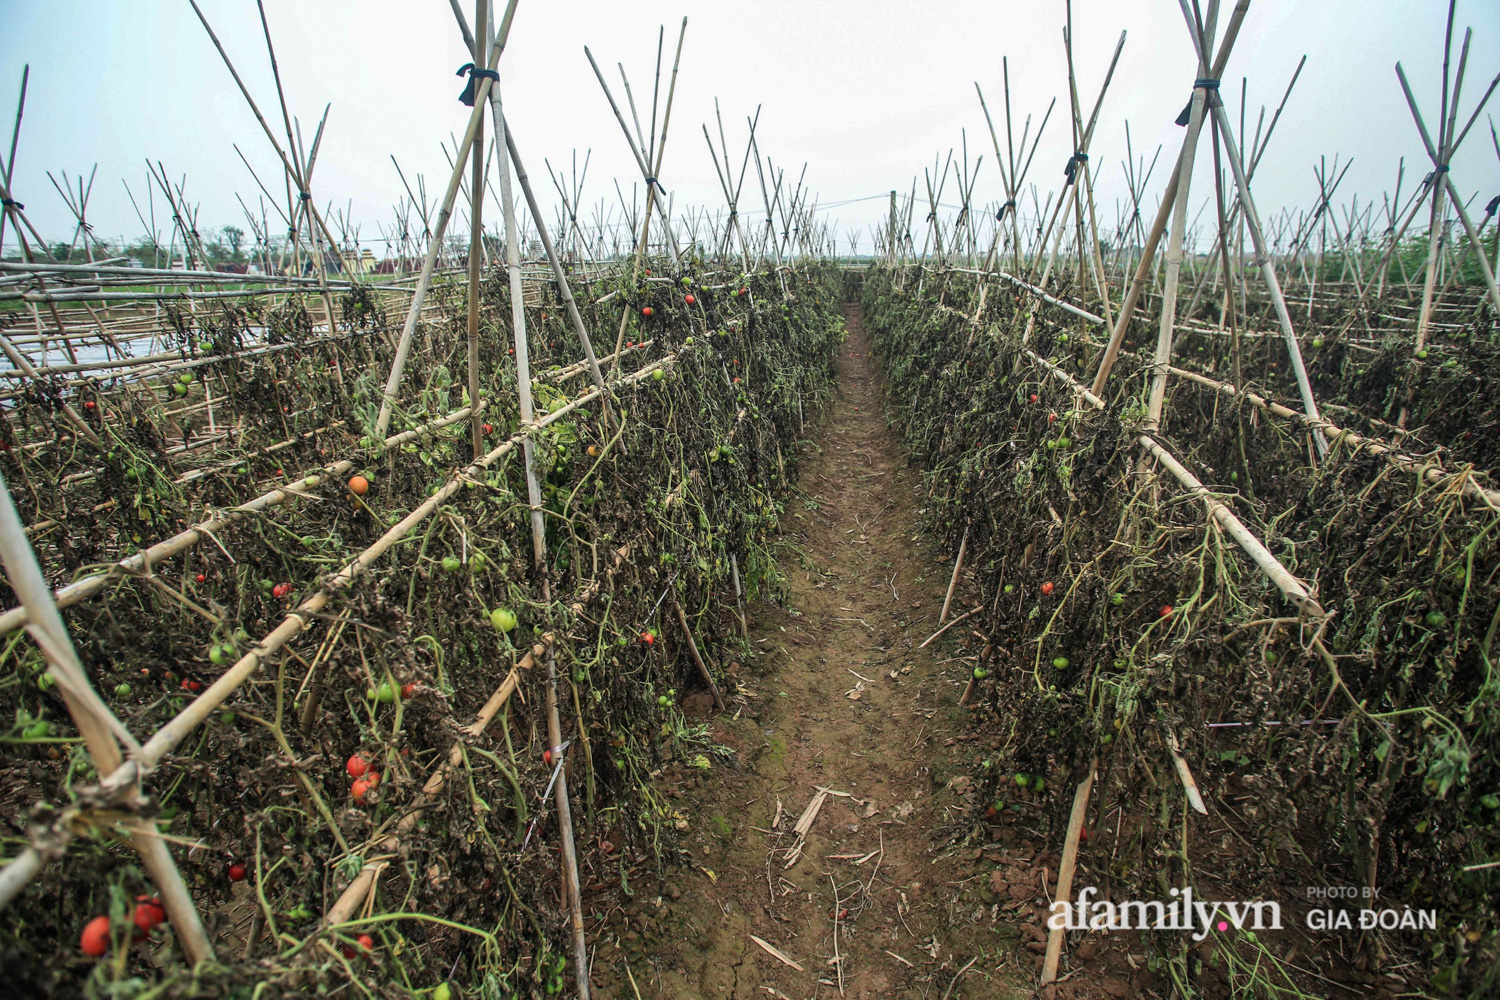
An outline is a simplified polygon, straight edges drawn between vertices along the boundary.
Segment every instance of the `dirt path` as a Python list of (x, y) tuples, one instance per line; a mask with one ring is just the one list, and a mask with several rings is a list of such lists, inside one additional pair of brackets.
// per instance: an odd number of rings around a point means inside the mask
[[(622, 974), (627, 959), (641, 996), (670, 998), (839, 997), (857, 998), (898, 997), (962, 998), (1028, 996), (1033, 956), (1020, 948), (1014, 916), (997, 905), (988, 873), (980, 874), (977, 851), (948, 844), (966, 778), (961, 775), (978, 750), (965, 742), (964, 710), (957, 706), (965, 664), (939, 664), (954, 648), (915, 649), (935, 629), (953, 562), (919, 534), (920, 474), (908, 467), (881, 408), (868, 341), (851, 311), (850, 336), (837, 361), (840, 396), (813, 437), (799, 483), (806, 496), (789, 504), (782, 525), (803, 556), (786, 561), (792, 595), (786, 608), (757, 607), (749, 639), (759, 654), (740, 717), (714, 720), (715, 739), (740, 750), (736, 764), (699, 775), (668, 773), (665, 786), (688, 822), (686, 866), (671, 873), (661, 898), (637, 898), (618, 913), (599, 949), (596, 970), (614, 996), (633, 996)], [(799, 860), (788, 866), (797, 822), (821, 788), (831, 790), (812, 823)], [(803, 967), (795, 970), (754, 943), (755, 935)]]

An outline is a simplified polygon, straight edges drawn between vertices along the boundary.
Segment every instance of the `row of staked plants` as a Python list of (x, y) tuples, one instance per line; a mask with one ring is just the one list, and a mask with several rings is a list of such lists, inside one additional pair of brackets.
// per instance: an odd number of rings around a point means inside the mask
[[(625, 314), (619, 365), (604, 357), (615, 422), (606, 425), (597, 400), (571, 410), (533, 435), (547, 541), (546, 566), (534, 566), (527, 487), (519, 447), (475, 476), (329, 604), (300, 636), (239, 689), (150, 776), (142, 809), (168, 840), (218, 948), (218, 965), (185, 971), (166, 927), (131, 933), (154, 888), (110, 827), (91, 829), (0, 915), (0, 961), (13, 988), (33, 996), (300, 996), (336, 991), (367, 996), (474, 990), (486, 997), (550, 996), (563, 988), (563, 919), (541, 664), (523, 673), (519, 691), (481, 738), (460, 733), (532, 644), (548, 641), (559, 670), (563, 733), (586, 906), (650, 880), (673, 853), (675, 813), (653, 789), (651, 773), (670, 762), (713, 767), (724, 754), (679, 706), (701, 686), (674, 610), (680, 607), (718, 685), (732, 696), (728, 665), (743, 656), (736, 595), (776, 598), (775, 528), (796, 467), (801, 431), (832, 391), (832, 355), (842, 337), (841, 283), (833, 266), (813, 261), (746, 274), (693, 261), (578, 283), (584, 321), (605, 356)], [(391, 435), (420, 431), (385, 447), (373, 430), (399, 327), (399, 303), (359, 289), (341, 299), (338, 333), (313, 330), (321, 300), (267, 306), (229, 298), (172, 313), (185, 372), (154, 381), (58, 384), (18, 402), (8, 415), (3, 470), (54, 587), (98, 572), (169, 535), (284, 484), (293, 492), (142, 573), (123, 573), (63, 615), (91, 681), (117, 716), (143, 741), (343, 566), (472, 463), (469, 419), (431, 426), (467, 403), (465, 286), (439, 283), (423, 316)], [(13, 856), (56, 808), (85, 801), (97, 776), (34, 645), (19, 630), (4, 638), (0, 685), (5, 856)], [(525, 303), (536, 408), (554, 414), (593, 389), (578, 339), (552, 286), (531, 287)], [(509, 284), (499, 268), (484, 280), (479, 360), (486, 450), (519, 430)], [(464, 749), (457, 769), (388, 862), (355, 932), (328, 932), (321, 917), (409, 810), (456, 740)], [(94, 455), (61, 429), (55, 402), (69, 394), (104, 443)], [(80, 954), (78, 932), (97, 914), (112, 917), (105, 959)], [(181, 445), (210, 439), (208, 393), (222, 441), (192, 450)], [(342, 475), (303, 478), (352, 458)]]
[[(973, 275), (873, 269), (863, 279), (862, 310), (884, 368), (895, 423), (926, 478), (930, 526), (955, 550), (964, 531), (984, 605), (974, 627), (987, 638), (976, 673), (983, 723), (998, 734), (969, 836), (1022, 810), (1039, 810), (1059, 839), (1079, 781), (1099, 761), (1077, 885), (1094, 883), (1117, 899), (1165, 899), (1168, 887), (1196, 884), (1200, 898), (1300, 900), (1306, 885), (1380, 886), (1385, 904), (1437, 909), (1439, 929), (1382, 943), (1414, 952), (1436, 988), (1478, 998), (1497, 988), (1499, 868), (1479, 866), (1500, 855), (1500, 669), (1500, 511), (1461, 491), (1462, 476), (1434, 483), (1339, 440), (1316, 462), (1305, 429), (1188, 379), (1171, 379), (1158, 439), (1248, 526), (1329, 611), (1326, 621), (1306, 621), (1166, 470), (1153, 471), (1139, 444), (1156, 324), (1136, 319), (1099, 411), (1081, 401), (1059, 370), (1088, 384), (1107, 335), (1064, 311), (993, 285), (982, 300)], [(1496, 317), (1482, 309), (1429, 360), (1396, 339), (1312, 361), (1321, 401), (1358, 411), (1377, 375), (1390, 385), (1379, 397), (1410, 401), (1413, 428), (1425, 426), (1434, 387), (1445, 387), (1476, 427), (1494, 419), (1494, 396), (1456, 398), (1494, 376)], [(1175, 364), (1220, 379), (1242, 370), (1248, 386), (1299, 409), (1279, 339), (1187, 336)], [(1214, 991), (1246, 986), (1276, 967), (1260, 942), (1216, 938), (1211, 954), (1190, 956), (1177, 935), (1146, 943), (1179, 986)], [(1210, 808), (1209, 817), (1190, 811), (1170, 753), (1175, 741)], [(1446, 433), (1453, 465), (1480, 451), (1473, 434)], [(1029, 347), (1055, 371), (1023, 354), (1022, 337), (1037, 305)]]

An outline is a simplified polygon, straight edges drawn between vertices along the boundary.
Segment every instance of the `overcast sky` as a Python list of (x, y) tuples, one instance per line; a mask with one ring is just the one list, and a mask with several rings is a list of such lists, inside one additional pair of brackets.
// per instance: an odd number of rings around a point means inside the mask
[[(1008, 55), (1016, 126), (1059, 98), (1029, 178), (1046, 190), (1058, 185), (1070, 146), (1061, 0), (987, 3), (796, 0), (559, 3), (522, 0), (501, 67), (508, 118), (546, 204), (555, 203), (541, 158), (558, 165), (593, 150), (583, 202), (587, 210), (640, 175), (582, 50), (589, 44), (620, 100), (616, 62), (624, 62), (639, 106), (648, 105), (659, 24), (667, 27), (667, 61), (683, 14), (689, 19), (662, 177), (678, 203), (723, 204), (701, 130), (719, 98), (731, 148), (737, 158), (757, 104), (761, 150), (794, 176), (806, 161), (808, 182), (824, 206), (902, 190), (967, 133), (970, 163), (984, 154), (975, 197), (992, 202), (1004, 198), (973, 82), (983, 86), (1004, 145), (1000, 57)], [(32, 69), (12, 188), (44, 235), (68, 238), (73, 221), (45, 174), (99, 172), (88, 213), (102, 236), (142, 234), (121, 181), (143, 196), (146, 158), (159, 160), (201, 206), (200, 226), (244, 225), (234, 193), (253, 203), (254, 182), (231, 148), (237, 142), (273, 192), (282, 192), (277, 159), (186, 0), (0, 0), (0, 106), (7, 136), (24, 63)], [(1309, 59), (1255, 182), (1263, 214), (1314, 203), (1313, 166), (1322, 156), (1354, 159), (1338, 198), (1382, 199), (1406, 156), (1406, 192), (1429, 168), (1393, 69), (1400, 59), (1435, 132), (1446, 3), (1439, 0), (1256, 0), (1225, 73), (1224, 98), (1238, 121), (1241, 77), (1249, 77), (1250, 122), (1264, 103), (1273, 109), (1302, 55)], [(291, 112), (300, 118), (307, 143), (326, 102), (333, 104), (312, 187), (319, 204), (349, 205), (365, 239), (377, 238), (402, 190), (390, 154), (435, 197), (449, 174), (439, 143), (466, 125), (454, 70), (468, 59), (446, 0), (265, 0)], [(1148, 197), (1153, 207), (1182, 136), (1172, 121), (1185, 102), (1197, 68), (1178, 5), (1174, 0), (1076, 0), (1074, 14), (1080, 103), (1091, 107), (1121, 30), (1129, 34), (1093, 143), (1101, 226), (1113, 226), (1115, 200), (1124, 197), (1125, 121), (1141, 155), (1165, 145)], [(264, 113), (276, 121), (275, 91), (253, 1), (199, 0)], [(1475, 32), (1461, 104), (1464, 118), (1500, 69), (1500, 3), (1459, 0), (1454, 63), (1465, 25)], [(1453, 162), (1455, 183), (1481, 205), (1500, 192), (1500, 166), (1487, 117), (1500, 118), (1496, 96)], [(887, 202), (877, 198), (830, 209), (842, 232), (882, 219)], [(1194, 205), (1211, 189), (1205, 172), (1195, 179)]]

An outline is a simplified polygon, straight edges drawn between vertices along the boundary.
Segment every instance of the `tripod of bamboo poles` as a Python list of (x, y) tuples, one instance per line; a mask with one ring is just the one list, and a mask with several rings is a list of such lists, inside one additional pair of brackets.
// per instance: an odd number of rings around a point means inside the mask
[[(680, 263), (680, 254), (667, 205), (657, 197), (657, 192), (667, 193), (658, 178), (664, 155), (687, 21), (685, 16), (681, 24), (662, 120), (660, 137), (656, 135), (657, 92), (659, 92), (661, 60), (661, 34), (658, 48), (656, 82), (653, 95), (650, 141), (642, 135), (623, 65), (619, 67), (636, 126), (636, 139), (632, 139), (618, 106), (588, 46), (584, 50), (634, 156), (646, 187), (645, 195), (646, 205), (640, 221), (640, 235), (634, 250), (631, 283), (639, 280), (649, 245), (650, 222), (653, 209), (661, 215), (664, 233), (674, 264)], [(630, 307), (626, 302), (622, 307), (614, 353), (615, 359), (611, 371), (617, 371), (630, 316)]]
[(1006, 155), (1002, 158), (993, 122), (981, 89), (977, 81), (975, 85), (990, 134), (1007, 199), (996, 214), (996, 233), (982, 269), (989, 270), (997, 264), (997, 253), (1003, 227), (1008, 217), (1011, 231), (1010, 238), (1014, 269), (1018, 274), (1022, 271), (1021, 242), (1018, 218), (1018, 200), (1037, 148), (1056, 103), (1055, 97), (1050, 103), (1031, 145), (1030, 153), (1026, 153), (1026, 142), (1033, 117), (1028, 113), (1019, 144), (1024, 160), (1018, 162), (1013, 130), (1008, 69), (1008, 57), (1002, 57), (1002, 66), (1005, 103), (1007, 142)]
[[(1200, 19), (1196, 8), (1190, 8), (1187, 0), (1179, 0), (1199, 61), (1200, 74), (1185, 118), (1178, 119), (1188, 128), (1183, 145), (1133, 279), (1123, 301), (1113, 331), (1093, 383), (1093, 393), (1101, 394), (1153, 265), (1155, 254), (1170, 218), (1172, 226), (1162, 290), (1162, 307), (1148, 420), (1160, 421), (1161, 409), (1159, 397), (1164, 390), (1165, 366), (1169, 364), (1188, 208), (1187, 191), (1201, 127), (1211, 114), (1217, 130), (1216, 137), (1228, 161), (1259, 265), (1278, 317), (1305, 411), (1316, 420), (1318, 412), (1284, 296), (1258, 214), (1228, 116), (1218, 96), (1218, 83), (1248, 8), (1248, 0), (1237, 0), (1216, 56), (1210, 65), (1207, 56), (1217, 23), (1219, 0), (1210, 0), (1206, 19)], [(1321, 430), (1314, 426), (1311, 433), (1320, 457), (1328, 446)]]
[[(1306, 63), (1304, 54), (1292, 75), (1268, 127), (1263, 130), (1265, 109), (1263, 105), (1254, 137), (1249, 148), (1249, 160), (1246, 170), (1246, 182), (1253, 181), (1256, 171), (1294, 88)], [(1237, 192), (1226, 222), (1227, 227), (1236, 228), (1236, 243), (1239, 253), (1239, 270), (1241, 302), (1247, 297), (1243, 251), (1244, 220), (1241, 215), (1242, 207)], [(1216, 267), (1205, 271), (1194, 292), (1193, 303), (1185, 314), (1190, 317), (1196, 310), (1196, 305), (1211, 271), (1217, 273)], [(1248, 86), (1247, 81), (1242, 81), (1240, 134), (1245, 136), (1245, 94)]]
[(1491, 301), (1500, 311), (1500, 289), (1477, 232), (1451, 177), (1451, 160), (1499, 83), (1500, 73), (1489, 85), (1462, 129), (1457, 128), (1459, 99), (1472, 39), (1472, 29), (1466, 29), (1459, 62), (1450, 92), (1449, 85), (1449, 67), (1456, 0), (1450, 0), (1446, 26), (1438, 136), (1434, 142), (1400, 63), (1396, 63), (1396, 71), (1404, 95), (1433, 168), (1430, 187), (1431, 203), (1429, 239), (1422, 303), (1413, 351), (1421, 352), (1426, 342), (1431, 317), (1439, 257), (1444, 233), (1445, 200), (1449, 198), (1477, 255)]
[[(1064, 35), (1064, 45), (1067, 63), (1072, 126), (1074, 131), (1075, 148), (1083, 149), (1085, 159), (1078, 164), (1082, 171), (1083, 199), (1075, 196), (1073, 200), (1078, 247), (1080, 280), (1085, 271), (1091, 272), (1107, 325), (1111, 318), (1111, 307), (1107, 279), (1102, 258), (1093, 189), (1093, 172), (1088, 167), (1087, 150), (1102, 102), (1097, 102), (1086, 131), (1082, 123), (1073, 58), (1071, 0), (1066, 4), (1066, 23)], [(1104, 86), (1107, 87), (1127, 35), (1123, 30)], [(1082, 200), (1087, 202), (1088, 216), (1088, 228), (1085, 232)]]
[[(391, 370), (384, 388), (382, 402), (375, 426), (375, 436), (384, 436), (389, 427), (402, 378), (426, 295), (430, 287), (437, 260), (463, 177), (466, 161), (461, 159), (454, 166), (429, 241), (427, 252), (397, 346)], [(494, 81), (498, 79), (497, 66), (507, 40), (518, 0), (510, 0), (497, 32), (496, 41), (482, 67), (477, 63), (470, 67), (473, 106), (463, 138), (458, 145), (460, 149), (473, 149), (476, 134), (482, 126), (483, 110)]]
[[(709, 148), (723, 194), (729, 207), (729, 215), (726, 221), (724, 238), (719, 248), (720, 255), (728, 256), (731, 237), (737, 236), (743, 265), (746, 272), (751, 271), (750, 249), (738, 208), (739, 199), (748, 167), (751, 145), (748, 141), (738, 178), (731, 187), (730, 161), (718, 101), (715, 97), (715, 110), (723, 159), (723, 165), (721, 170), (719, 157), (705, 123), (703, 127), (704, 138)], [(751, 122), (751, 133), (752, 139), (760, 111), (758, 106), (755, 117)]]
[[(1086, 127), (1081, 123), (1076, 95), (1072, 97), (1074, 139), (1076, 144), (1064, 170), (1065, 181), (1063, 189), (1059, 194), (1049, 220), (1040, 237), (1039, 247), (1045, 248), (1050, 244), (1046, 264), (1036, 284), (1045, 289), (1055, 265), (1066, 225), (1058, 226), (1062, 214), (1071, 207), (1076, 212), (1080, 189), (1080, 178), (1088, 191), (1092, 191), (1088, 165), (1089, 151), (1094, 130), (1126, 39), (1126, 33), (1122, 31)], [(1022, 338), (1022, 345), (1028, 344), (1035, 325), (1037, 306), (1033, 299)], [(1070, 58), (1070, 91), (1073, 89)], [(1071, 51), (1071, 41), (1066, 41), (1067, 48)]]

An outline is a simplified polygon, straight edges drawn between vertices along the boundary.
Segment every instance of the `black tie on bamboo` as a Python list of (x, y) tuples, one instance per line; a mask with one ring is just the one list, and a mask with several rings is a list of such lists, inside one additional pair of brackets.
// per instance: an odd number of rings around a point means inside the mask
[(466, 63), (458, 69), (455, 75), (460, 76), (467, 74), (469, 78), (465, 88), (458, 98), (465, 106), (473, 108), (475, 101), (476, 81), (480, 79), (489, 79), (498, 83), (499, 78), (498, 71), (476, 67), (473, 63)]
[(1007, 209), (1013, 210), (1016, 206), (1015, 200), (1007, 200), (1000, 208), (996, 215), (997, 222), (1003, 222)]
[(0, 200), (0, 206), (8, 208), (14, 208), (18, 210), (24, 210), (25, 205), (13, 199), (5, 198)]
[[(1212, 92), (1217, 92), (1220, 85), (1220, 80), (1211, 78), (1198, 78), (1194, 84), (1194, 89), (1202, 89)], [(1191, 98), (1175, 121), (1178, 126), (1185, 127), (1189, 124), (1191, 113)], [(1212, 99), (1212, 93), (1209, 98)]]
[(1086, 163), (1088, 159), (1088, 154), (1084, 152), (1075, 152), (1070, 158), (1065, 167), (1065, 175), (1069, 183), (1074, 181), (1077, 166), (1081, 163)]

